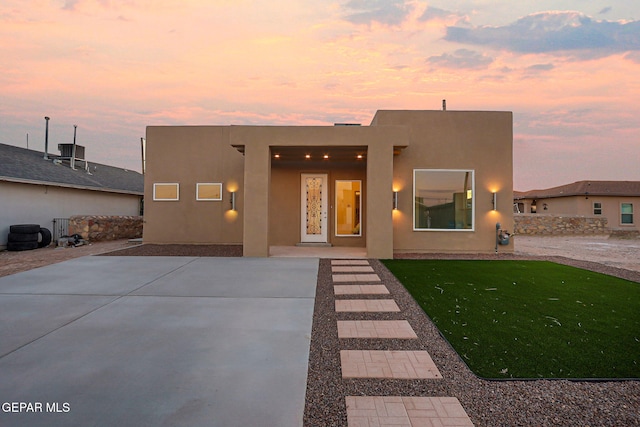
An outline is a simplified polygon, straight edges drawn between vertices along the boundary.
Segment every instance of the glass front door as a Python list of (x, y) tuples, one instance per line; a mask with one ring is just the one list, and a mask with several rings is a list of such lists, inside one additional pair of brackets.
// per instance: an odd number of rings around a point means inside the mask
[(327, 218), (327, 203), (328, 197), (327, 178), (327, 174), (301, 174), (301, 242), (318, 243), (326, 243), (328, 223)]

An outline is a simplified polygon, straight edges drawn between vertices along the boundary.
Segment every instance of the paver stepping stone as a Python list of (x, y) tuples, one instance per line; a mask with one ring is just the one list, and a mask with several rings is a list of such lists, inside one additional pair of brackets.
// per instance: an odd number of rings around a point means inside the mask
[(391, 396), (347, 396), (346, 399), (348, 427), (384, 426), (405, 426), (409, 427), (424, 426), (444, 426), (473, 427), (473, 423), (456, 397), (413, 397)]
[(332, 272), (335, 273), (373, 273), (374, 269), (370, 266), (366, 266), (362, 265), (364, 266), (332, 266)]
[(363, 295), (386, 294), (390, 294), (389, 290), (387, 289), (385, 285), (334, 285), (334, 295)]
[(336, 312), (399, 312), (400, 310), (396, 302), (392, 299), (359, 300), (348, 299), (350, 300), (335, 300), (335, 308)]
[(411, 339), (417, 339), (417, 336), (409, 323), (405, 320), (358, 320), (354, 321), (337, 321), (338, 337), (341, 338), (388, 338)]
[(441, 379), (442, 377), (427, 351), (393, 351), (371, 350), (340, 350), (342, 378), (382, 378), (405, 379)]
[(356, 259), (352, 260), (340, 259), (336, 259), (331, 261), (332, 266), (333, 265), (369, 265), (369, 261), (365, 259)]
[(332, 277), (333, 282), (380, 282), (381, 280), (377, 274), (333, 274)]

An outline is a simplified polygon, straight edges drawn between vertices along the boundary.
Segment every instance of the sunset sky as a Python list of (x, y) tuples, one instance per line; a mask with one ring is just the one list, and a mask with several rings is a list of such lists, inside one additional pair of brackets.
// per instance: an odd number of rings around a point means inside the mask
[(514, 112), (514, 186), (517, 191), (551, 187), (581, 180), (640, 180), (640, 2), (627, 0), (268, 0), (0, 0), (0, 143), (26, 147), (44, 150), (45, 116), (49, 116), (49, 152), (57, 155), (57, 143), (73, 141), (73, 124), (78, 124), (77, 143), (86, 146), (88, 160), (140, 171), (140, 141), (147, 125), (331, 125), (336, 122), (369, 124), (377, 109), (440, 109), (444, 98), (449, 110), (497, 110)]

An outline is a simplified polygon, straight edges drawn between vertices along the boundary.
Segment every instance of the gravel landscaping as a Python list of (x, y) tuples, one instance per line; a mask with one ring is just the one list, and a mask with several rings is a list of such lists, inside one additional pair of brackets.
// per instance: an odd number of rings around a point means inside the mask
[(128, 247), (124, 249), (102, 254), (105, 256), (178, 256), (201, 257), (241, 257), (243, 253), (243, 249), (242, 245), (204, 245), (172, 244), (162, 245), (156, 244), (145, 244)]
[[(405, 289), (378, 260), (369, 261), (402, 311), (398, 313), (335, 313), (335, 298), (351, 298), (347, 296), (334, 297), (330, 261), (322, 259), (320, 263), (311, 343), (304, 426), (347, 426), (345, 396), (450, 396), (457, 397), (476, 426), (627, 426), (640, 425), (640, 381), (572, 381), (562, 380), (496, 381), (482, 380), (472, 373)], [(444, 378), (435, 380), (341, 379), (339, 351), (351, 349), (368, 350), (427, 350)], [(364, 320), (408, 320), (418, 336), (417, 340), (337, 339), (337, 320)], [(604, 270), (601, 266), (590, 263), (591, 270)], [(627, 274), (616, 270), (621, 275)]]

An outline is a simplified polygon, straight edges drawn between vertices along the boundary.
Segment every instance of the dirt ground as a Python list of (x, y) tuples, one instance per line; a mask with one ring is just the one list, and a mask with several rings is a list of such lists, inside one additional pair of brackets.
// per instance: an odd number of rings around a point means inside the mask
[[(630, 239), (610, 238), (606, 235), (602, 236), (527, 236), (519, 235), (514, 237), (515, 255), (538, 257), (542, 256), (553, 257), (559, 256), (577, 260), (598, 263), (611, 267), (640, 272), (640, 239)], [(4, 251), (0, 252), (0, 277), (16, 273), (82, 256), (103, 254), (122, 250), (122, 255), (129, 255), (136, 245), (132, 245), (126, 239), (108, 242), (98, 242), (83, 246), (67, 248), (59, 248), (51, 247), (21, 252), (12, 252)], [(145, 245), (148, 250), (140, 253), (141, 247), (137, 246), (136, 254), (143, 255), (153, 248)], [(232, 256), (236, 254), (211, 253), (217, 256)], [(192, 256), (203, 256), (195, 252)]]
[(27, 251), (0, 251), (0, 277), (6, 276), (20, 272), (88, 255), (95, 255), (130, 247), (128, 240), (116, 240), (118, 241), (100, 242), (75, 247), (63, 248), (57, 248), (53, 246)]
[(583, 261), (595, 262), (609, 266), (640, 272), (640, 239), (633, 239), (611, 238), (607, 235), (597, 236), (532, 236), (516, 235), (514, 241), (516, 254), (527, 256), (560, 256)]

